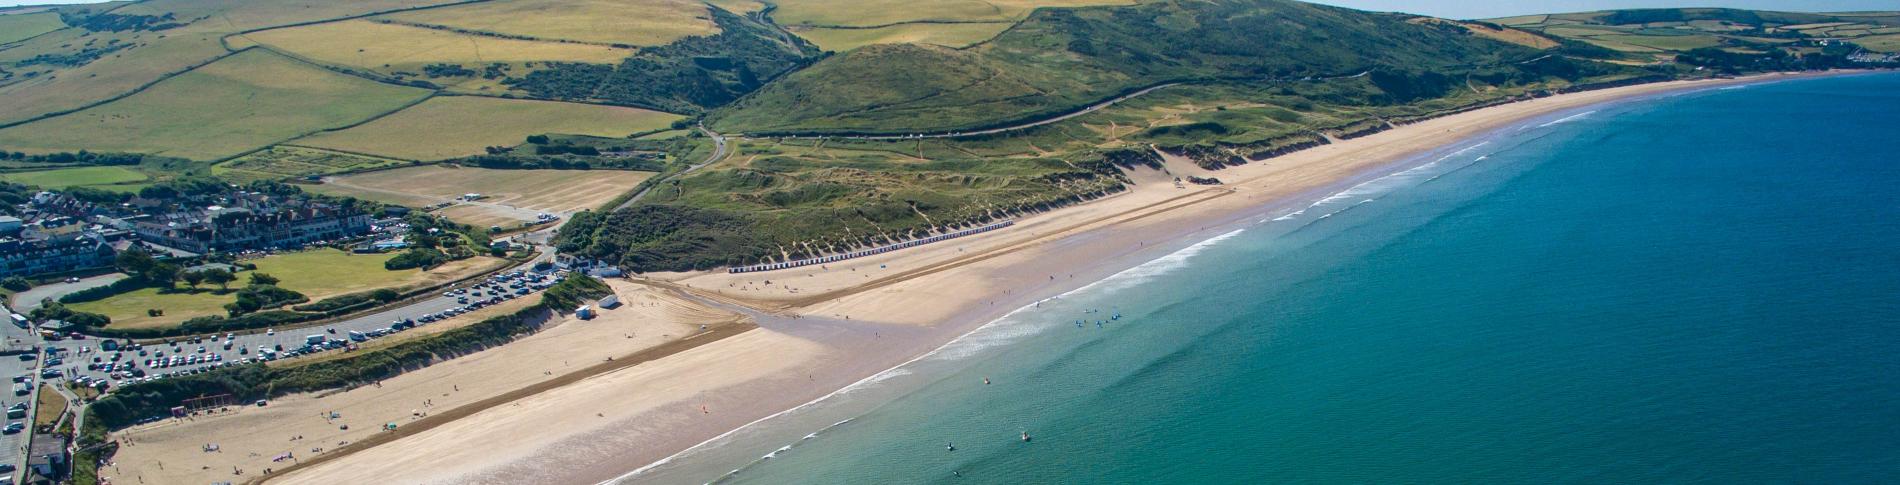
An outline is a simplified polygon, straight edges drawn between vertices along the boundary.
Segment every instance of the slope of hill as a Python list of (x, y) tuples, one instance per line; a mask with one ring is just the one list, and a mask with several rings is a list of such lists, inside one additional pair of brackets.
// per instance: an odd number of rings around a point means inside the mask
[[(928, 46), (894, 45), (843, 53), (788, 76), (712, 116), (720, 130), (747, 132), (868, 132), (891, 133), (979, 128), (1003, 122), (1048, 116), (1148, 86), (1175, 81), (1219, 79), (1295, 79), (1304, 77), (1349, 75), (1376, 69), (1415, 71), (1533, 57), (1534, 50), (1471, 35), (1462, 27), (1408, 22), (1410, 16), (1371, 13), (1282, 0), (1216, 0), (1202, 3), (1158, 2), (1129, 7), (1043, 9), (988, 42), (954, 55)], [(927, 75), (940, 70), (953, 73), (940, 79)]]
[(1700, 64), (1730, 61), (1751, 65), (1763, 62), (1788, 65), (1804, 56), (1819, 54), (1844, 57), (1859, 48), (1886, 53), (1900, 52), (1900, 12), (1810, 13), (1707, 8), (1683, 8), (1604, 11), (1528, 16), (1496, 19), (1491, 22), (1603, 49), (1598, 57), (1615, 57), (1632, 62), (1673, 62), (1685, 54), (1695, 53), (1687, 60)]

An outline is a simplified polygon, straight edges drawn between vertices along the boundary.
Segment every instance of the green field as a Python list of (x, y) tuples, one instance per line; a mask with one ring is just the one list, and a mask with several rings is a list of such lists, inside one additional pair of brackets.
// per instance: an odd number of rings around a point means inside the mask
[(1629, 54), (1626, 59), (1653, 62), (1675, 61), (1676, 55), (1698, 49), (1715, 48), (1725, 52), (1764, 55), (1777, 49), (1781, 55), (1807, 53), (1799, 50), (1807, 38), (1841, 38), (1875, 51), (1892, 50), (1891, 42), (1880, 35), (1900, 27), (1900, 12), (1815, 13), (1699, 8), (1679, 8), (1588, 12), (1518, 17), (1492, 20), (1517, 28), (1556, 37), (1578, 40)]
[(770, 3), (777, 7), (772, 14), (773, 19), (783, 25), (877, 26), (925, 20), (942, 21), (1018, 21), (1037, 7), (1068, 7), (1106, 5), (1129, 5), (1135, 3), (1127, 0), (941, 0), (926, 2), (899, 0), (777, 0)]
[(499, 33), (537, 38), (638, 46), (662, 45), (691, 35), (710, 35), (719, 31), (705, 11), (706, 5), (697, 1), (685, 0), (498, 0), (458, 6), (385, 15), (376, 18), (450, 27), (465, 30)]
[[(281, 280), (279, 286), (299, 292), (315, 301), (332, 296), (381, 288), (397, 288), (436, 284), (468, 276), (493, 267), (499, 260), (483, 257), (453, 262), (426, 272), (418, 269), (391, 271), (383, 268), (383, 262), (394, 257), (394, 253), (361, 255), (326, 248), (315, 250), (277, 254), (249, 261), (258, 266), (257, 272), (269, 274)], [(222, 305), (236, 301), (234, 294), (216, 292), (216, 285), (202, 285), (194, 293), (181, 283), (176, 290), (142, 289), (95, 301), (68, 305), (75, 310), (104, 314), (111, 318), (113, 328), (151, 328), (172, 325), (194, 317), (227, 314)], [(247, 284), (250, 272), (240, 272), (230, 287), (237, 290)], [(163, 316), (152, 316), (146, 312), (150, 309), (163, 309)]]
[(198, 160), (213, 160), (232, 156), (316, 131), (350, 124), (387, 112), (427, 96), (427, 90), (383, 84), (331, 72), (262, 50), (252, 49), (168, 80), (138, 94), (104, 105), (67, 115), (0, 130), (0, 145), (31, 152), (76, 151), (80, 150), (148, 153)]
[(127, 183), (149, 180), (145, 173), (119, 166), (94, 166), (38, 171), (16, 172), (0, 174), (0, 180), (51, 189), (58, 189), (79, 186), (96, 186)]
[(64, 23), (60, 21), (57, 12), (36, 12), (20, 14), (0, 15), (0, 44), (11, 43), (65, 27)]
[(618, 137), (666, 127), (681, 116), (642, 109), (561, 102), (524, 100), (471, 96), (439, 96), (410, 108), (346, 130), (322, 133), (293, 141), (297, 145), (413, 160), (436, 160), (484, 153), (484, 147), (520, 145), (527, 135), (555, 133)]
[(407, 163), (401, 160), (374, 157), (313, 148), (289, 146), (276, 146), (212, 166), (212, 174), (236, 183), (243, 183), (258, 180), (276, 180), (321, 175), (398, 165)]
[(424, 65), (442, 63), (479, 65), (496, 62), (550, 61), (599, 63), (611, 63), (632, 55), (631, 50), (598, 45), (524, 40), (465, 34), (413, 26), (381, 23), (359, 19), (270, 30), (247, 34), (248, 39), (300, 56), (327, 63), (350, 66), (388, 73), (400, 71), (417, 73)]

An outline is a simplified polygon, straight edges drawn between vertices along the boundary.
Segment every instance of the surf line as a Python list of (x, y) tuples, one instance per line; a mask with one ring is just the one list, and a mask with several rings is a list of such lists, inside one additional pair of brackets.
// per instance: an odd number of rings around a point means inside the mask
[[(947, 348), (963, 342), (973, 335), (996, 326), (1021, 312), (1038, 309), (1041, 303), (1053, 301), (1075, 294), (1095, 289), (1130, 274), (1140, 277), (1150, 277), (1161, 273), (1152, 271), (1151, 265), (1163, 265), (1162, 271), (1178, 269), (1186, 259), (1198, 254), (1213, 244), (1229, 239), (1245, 231), (1244, 227), (1215, 236), (1192, 245), (1116, 273), (1078, 288), (1024, 305), (963, 334), (927, 352), (807, 402), (752, 421), (663, 458), (608, 480), (601, 481), (596, 485), (614, 485), (670, 463), (677, 459), (702, 450), (715, 443), (764, 422), (811, 407), (832, 398), (893, 377), (889, 374), (900, 372), (912, 364), (938, 355)], [(851, 417), (820, 430), (822, 432), (855, 420)], [(778, 449), (770, 454), (776, 456)]]

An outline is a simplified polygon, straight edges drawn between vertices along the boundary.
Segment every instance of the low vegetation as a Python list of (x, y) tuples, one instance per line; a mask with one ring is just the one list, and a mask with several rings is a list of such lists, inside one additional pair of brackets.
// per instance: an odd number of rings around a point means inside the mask
[(410, 160), (438, 160), (484, 153), (486, 147), (518, 144), (528, 135), (559, 133), (618, 137), (665, 128), (681, 117), (677, 115), (633, 108), (572, 103), (469, 96), (438, 96), (415, 106), (349, 129), (318, 134), (291, 142), (297, 145)]
[(688, 36), (709, 35), (717, 32), (704, 3), (685, 0), (498, 0), (441, 8), (399, 13), (375, 17), (375, 19), (434, 26), (484, 34), (632, 47), (662, 45)]
[(1666, 62), (1682, 60), (1698, 65), (1722, 68), (1736, 72), (1781, 69), (1799, 69), (1849, 65), (1845, 58), (1856, 51), (1854, 45), (1878, 52), (1898, 52), (1887, 38), (1900, 33), (1900, 12), (1877, 12), (1845, 14), (1765, 11), (1711, 8), (1667, 8), (1572, 13), (1498, 19), (1494, 23), (1600, 48), (1596, 57), (1625, 59), (1637, 62)]

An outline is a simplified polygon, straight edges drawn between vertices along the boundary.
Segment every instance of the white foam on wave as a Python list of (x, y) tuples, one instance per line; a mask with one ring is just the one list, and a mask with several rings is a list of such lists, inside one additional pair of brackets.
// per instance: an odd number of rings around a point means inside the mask
[[(1435, 169), (1445, 161), (1464, 156), (1475, 150), (1489, 145), (1491, 141), (1483, 141), (1451, 152), (1425, 163), (1362, 182), (1322, 198), (1303, 208), (1263, 222), (1281, 222), (1293, 220), (1313, 209), (1354, 199), (1364, 199), (1340, 210), (1331, 211), (1314, 218), (1316, 220), (1325, 219), (1344, 211), (1372, 201), (1370, 195), (1387, 192), (1394, 186), (1416, 179), (1419, 175)], [(1478, 156), (1477, 160), (1484, 160), (1489, 154)]]
[(1536, 127), (1540, 128), (1553, 126), (1559, 124), (1565, 123), (1584, 118), (1598, 111), (1591, 110), (1572, 115), (1539, 125)]
[[(604, 485), (620, 483), (683, 457), (709, 449), (717, 443), (763, 422), (805, 409), (838, 396), (848, 394), (896, 377), (913, 374), (906, 367), (923, 360), (953, 360), (972, 357), (983, 350), (1010, 343), (1059, 325), (1052, 324), (1036, 325), (1028, 321), (1016, 321), (1011, 318), (1025, 311), (1040, 309), (1040, 304), (1087, 291), (1114, 291), (1135, 286), (1156, 277), (1185, 267), (1188, 260), (1213, 245), (1242, 233), (1246, 229), (1236, 229), (1117, 273), (1079, 288), (1017, 308), (935, 349), (813, 400), (750, 422), (662, 459), (600, 483)], [(804, 436), (801, 441), (813, 439), (820, 433), (852, 421), (847, 419)], [(792, 447), (787, 445), (758, 459), (767, 460)], [(737, 474), (743, 467), (729, 473)]]

